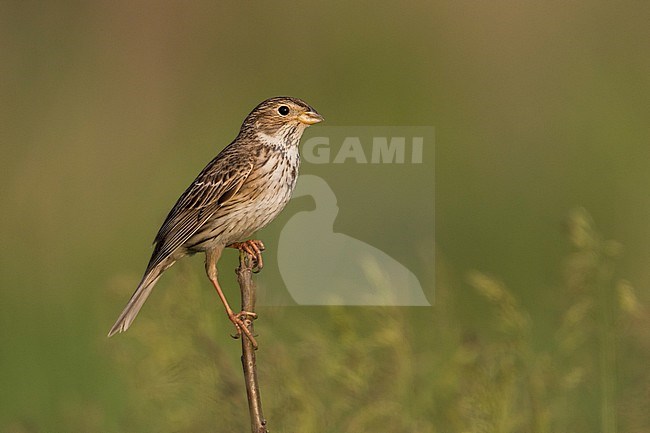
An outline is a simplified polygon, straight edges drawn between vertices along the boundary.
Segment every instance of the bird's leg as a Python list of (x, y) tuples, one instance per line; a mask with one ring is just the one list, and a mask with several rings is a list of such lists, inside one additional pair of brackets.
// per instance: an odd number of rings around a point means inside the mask
[(255, 274), (261, 271), (264, 265), (262, 255), (262, 251), (264, 251), (265, 247), (262, 241), (258, 240), (246, 240), (248, 241), (232, 243), (226, 247), (234, 248), (247, 253), (249, 257), (253, 258), (252, 270)]
[(206, 272), (226, 310), (226, 313), (231, 321), (235, 326), (238, 336), (244, 333), (256, 350), (258, 346), (258, 344), (246, 325), (245, 320), (250, 320), (249, 317), (256, 318), (256, 314), (251, 312), (243, 311), (235, 314), (229, 305), (217, 279), (217, 271), (216, 264), (222, 251), (208, 250), (206, 253)]

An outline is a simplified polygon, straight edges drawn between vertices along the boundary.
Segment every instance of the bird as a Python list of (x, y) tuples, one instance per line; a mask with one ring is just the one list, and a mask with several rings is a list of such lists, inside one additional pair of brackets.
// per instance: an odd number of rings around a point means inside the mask
[(238, 334), (244, 333), (256, 349), (257, 343), (244, 323), (244, 319), (257, 317), (253, 312), (233, 312), (218, 282), (217, 262), (226, 247), (236, 248), (252, 257), (253, 270), (258, 271), (263, 267), (262, 251), (266, 248), (261, 241), (247, 238), (271, 222), (281, 211), (289, 201), (296, 184), (300, 162), (299, 143), (306, 128), (324, 120), (316, 110), (298, 97), (278, 96), (263, 101), (246, 116), (235, 139), (210, 161), (180, 197), (165, 219), (154, 240), (154, 249), (141, 281), (117, 320), (108, 333), (109, 337), (128, 330), (162, 274), (181, 258), (200, 252), (205, 253), (205, 270)]

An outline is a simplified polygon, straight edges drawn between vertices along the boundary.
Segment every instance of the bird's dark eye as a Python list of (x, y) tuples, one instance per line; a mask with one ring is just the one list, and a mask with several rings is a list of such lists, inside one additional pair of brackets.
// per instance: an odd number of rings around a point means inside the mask
[(278, 108), (278, 113), (283, 116), (285, 116), (289, 114), (290, 110), (288, 106), (284, 105), (283, 105)]

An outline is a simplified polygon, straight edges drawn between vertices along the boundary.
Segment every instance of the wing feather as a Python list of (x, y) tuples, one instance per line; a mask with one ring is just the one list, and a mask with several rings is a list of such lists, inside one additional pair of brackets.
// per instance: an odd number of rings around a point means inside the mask
[(174, 252), (192, 237), (214, 214), (225, 202), (235, 196), (251, 172), (254, 164), (252, 157), (245, 157), (239, 153), (231, 152), (232, 147), (228, 147), (214, 159), (210, 162), (181, 196), (168, 215), (155, 238), (155, 249), (147, 269), (153, 268)]

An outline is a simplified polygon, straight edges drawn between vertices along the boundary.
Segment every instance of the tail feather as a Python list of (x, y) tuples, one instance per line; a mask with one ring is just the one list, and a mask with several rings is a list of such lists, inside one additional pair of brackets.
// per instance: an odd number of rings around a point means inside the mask
[(139, 312), (165, 268), (161, 269), (153, 269), (145, 275), (117, 320), (108, 333), (108, 337), (110, 337), (117, 333), (126, 331), (130, 326)]

